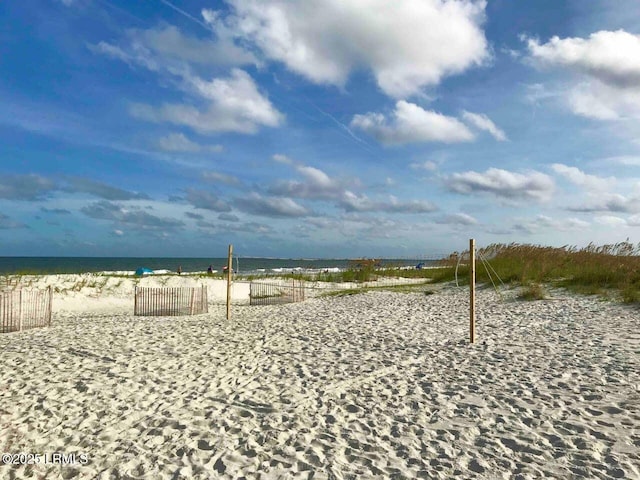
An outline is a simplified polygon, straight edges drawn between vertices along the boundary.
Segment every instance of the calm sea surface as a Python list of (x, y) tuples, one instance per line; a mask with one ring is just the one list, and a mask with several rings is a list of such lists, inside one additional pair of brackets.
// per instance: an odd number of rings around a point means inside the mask
[[(183, 273), (196, 272), (206, 272), (209, 265), (215, 270), (222, 271), (223, 267), (227, 263), (227, 258), (169, 258), (103, 257), (0, 257), (0, 274), (13, 274), (18, 273), (29, 274), (75, 273), (98, 272), (132, 272), (140, 267), (144, 267), (154, 270), (163, 270), (176, 271), (180, 266)], [(281, 259), (259, 258), (234, 258), (233, 263), (235, 270), (241, 274), (272, 273), (277, 273), (302, 270), (319, 270), (339, 268), (343, 269), (348, 267), (349, 259)], [(383, 259), (382, 264), (390, 266), (414, 266), (422, 260), (400, 259)]]

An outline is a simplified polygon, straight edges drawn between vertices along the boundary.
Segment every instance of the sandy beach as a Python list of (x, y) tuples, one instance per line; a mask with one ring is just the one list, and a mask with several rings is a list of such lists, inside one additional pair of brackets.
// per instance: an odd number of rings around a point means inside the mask
[[(503, 302), (492, 289), (477, 291), (477, 344), (468, 344), (468, 289), (447, 287), (431, 295), (379, 291), (341, 297), (315, 297), (300, 303), (274, 306), (234, 305), (231, 321), (225, 320), (225, 306), (213, 295), (208, 314), (180, 317), (133, 317), (129, 286), (113, 283), (110, 296), (92, 296), (91, 290), (68, 290), (54, 298), (53, 327), (0, 335), (0, 452), (42, 455), (48, 462), (27, 466), (0, 465), (0, 478), (195, 479), (236, 479), (479, 478), (486, 479), (581, 478), (640, 478), (640, 311), (636, 308), (555, 291), (553, 299), (530, 302), (515, 300), (516, 291), (507, 291)], [(55, 452), (76, 456), (72, 465), (60, 465), (51, 461)], [(62, 282), (51, 276), (42, 284)]]

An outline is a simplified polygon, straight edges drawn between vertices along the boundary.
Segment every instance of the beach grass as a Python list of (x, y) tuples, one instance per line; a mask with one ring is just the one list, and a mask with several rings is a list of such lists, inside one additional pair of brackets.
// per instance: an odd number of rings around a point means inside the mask
[[(544, 299), (547, 295), (545, 286), (561, 288), (583, 295), (594, 295), (619, 300), (625, 303), (640, 303), (640, 246), (625, 241), (616, 244), (596, 245), (591, 243), (585, 247), (568, 246), (554, 247), (526, 244), (492, 244), (477, 251), (476, 268), (476, 279), (478, 283), (517, 286), (522, 286), (521, 299), (530, 300)], [(468, 251), (465, 255), (456, 252), (427, 269), (352, 269), (341, 272), (318, 275), (310, 280), (336, 282), (369, 281), (379, 277), (422, 278), (431, 283), (451, 282), (457, 279), (459, 285), (467, 285), (469, 280)], [(295, 278), (304, 279), (302, 274)]]
[[(526, 289), (536, 289), (545, 284), (566, 289), (575, 293), (616, 297), (626, 303), (640, 303), (640, 244), (634, 245), (628, 242), (621, 243), (598, 246), (592, 243), (580, 249), (574, 246), (553, 247), (525, 244), (493, 244), (478, 250), (476, 272), (477, 281), (486, 283), (502, 281), (506, 284), (523, 285)], [(448, 268), (431, 271), (433, 282), (454, 280), (454, 269), (457, 258), (454, 254), (449, 260)], [(468, 265), (463, 260), (458, 270), (458, 283), (468, 283), (469, 277)], [(538, 297), (532, 290), (532, 298)]]

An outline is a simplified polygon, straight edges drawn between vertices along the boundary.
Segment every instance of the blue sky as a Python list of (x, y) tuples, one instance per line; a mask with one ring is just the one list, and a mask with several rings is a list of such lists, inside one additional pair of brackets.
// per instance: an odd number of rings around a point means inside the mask
[(224, 256), (228, 243), (242, 256), (312, 257), (413, 256), (463, 250), (472, 236), (479, 244), (519, 242), (553, 245), (640, 241), (640, 3), (635, 0), (554, 1), (468, 0), (248, 0), (204, 1), (27, 0), (0, 2), (0, 255), (131, 256)]

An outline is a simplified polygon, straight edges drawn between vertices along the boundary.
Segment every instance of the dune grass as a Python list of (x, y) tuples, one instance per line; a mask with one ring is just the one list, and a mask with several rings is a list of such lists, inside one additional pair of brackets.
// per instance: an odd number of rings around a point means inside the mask
[[(561, 287), (577, 293), (617, 297), (625, 303), (640, 303), (640, 244), (636, 245), (626, 242), (598, 246), (592, 243), (580, 249), (574, 246), (552, 247), (514, 243), (510, 244), (493, 244), (477, 251), (476, 277), (478, 282), (490, 282), (489, 275), (481, 260), (485, 258), (504, 283), (521, 285), (530, 290), (530, 297), (534, 298), (544, 296), (541, 285), (548, 284), (555, 287)], [(452, 255), (449, 260), (449, 268), (434, 273), (434, 281), (454, 280), (453, 261), (457, 262), (457, 255)], [(461, 265), (458, 271), (458, 279), (460, 283), (468, 283), (468, 265)], [(495, 282), (495, 274), (490, 270)]]
[[(576, 293), (614, 298), (626, 303), (640, 303), (640, 244), (636, 245), (626, 242), (599, 246), (592, 243), (582, 248), (573, 246), (551, 247), (518, 243), (490, 245), (477, 251), (476, 278), (478, 283), (491, 284), (490, 273), (494, 282), (499, 283), (498, 277), (506, 284), (523, 287), (519, 298), (530, 300), (543, 299), (546, 295), (545, 286), (564, 288)], [(468, 251), (463, 255), (457, 252), (438, 262), (437, 267), (418, 270), (379, 269), (349, 271), (327, 274), (326, 281), (340, 282), (373, 280), (375, 276), (384, 277), (388, 276), (422, 278), (433, 283), (449, 282), (455, 280), (455, 267), (458, 266), (458, 282), (461, 286), (469, 283)], [(484, 266), (483, 259), (489, 264), (490, 268)]]

